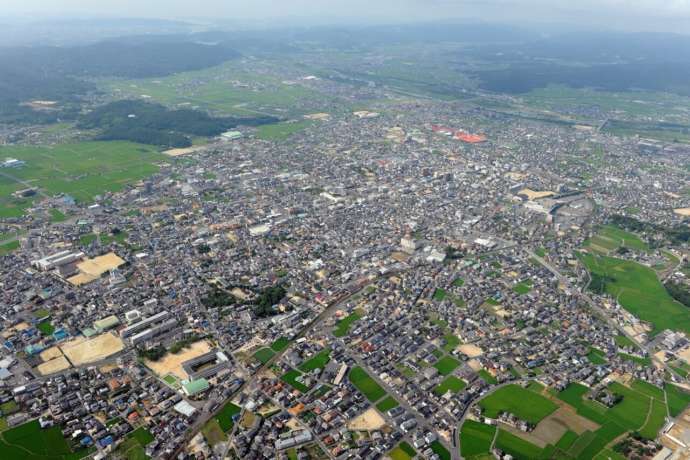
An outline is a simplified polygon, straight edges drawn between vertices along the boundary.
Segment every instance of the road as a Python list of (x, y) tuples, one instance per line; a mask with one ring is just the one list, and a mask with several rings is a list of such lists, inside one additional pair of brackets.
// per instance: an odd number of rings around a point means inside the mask
[[(292, 348), (292, 344), (296, 342), (299, 338), (304, 337), (316, 327), (320, 325), (325, 320), (334, 314), (337, 309), (348, 301), (371, 283), (366, 283), (368, 284), (342, 298), (331, 303), (309, 323), (303, 327), (297, 335), (293, 339), (290, 345), (283, 350), (278, 352), (269, 360), (264, 364), (236, 390), (236, 392), (228, 398), (221, 402), (220, 406), (216, 411), (209, 413), (204, 412), (192, 425), (188, 430), (186, 435), (183, 441), (173, 454), (168, 458), (176, 458), (191, 439), (207, 422), (217, 415), (227, 402), (231, 401), (234, 396), (254, 384), (260, 375), (278, 361)], [(376, 276), (370, 281), (373, 282), (381, 276)], [(386, 274), (387, 277), (396, 272)]]

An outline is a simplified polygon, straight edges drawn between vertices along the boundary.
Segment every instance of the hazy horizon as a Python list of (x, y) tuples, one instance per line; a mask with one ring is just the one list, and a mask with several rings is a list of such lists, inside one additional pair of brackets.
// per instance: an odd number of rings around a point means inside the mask
[(378, 0), (374, 2), (363, 0), (255, 0), (250, 3), (241, 1), (203, 0), (192, 3), (180, 0), (150, 0), (145, 2), (126, 0), (101, 0), (97, 3), (81, 0), (61, 0), (57, 1), (37, 0), (0, 0), (2, 19), (11, 21), (15, 19), (32, 20), (79, 18), (139, 18), (196, 21), (231, 22), (249, 25), (259, 24), (282, 25), (306, 24), (314, 25), (416, 22), (446, 20), (467, 20), (516, 24), (528, 27), (533, 24), (563, 23), (586, 28), (602, 28), (631, 31), (650, 31), (688, 33), (690, 29), (690, 0), (679, 0), (662, 2), (651, 0), (586, 0), (575, 3), (562, 1), (558, 2), (543, 0)]

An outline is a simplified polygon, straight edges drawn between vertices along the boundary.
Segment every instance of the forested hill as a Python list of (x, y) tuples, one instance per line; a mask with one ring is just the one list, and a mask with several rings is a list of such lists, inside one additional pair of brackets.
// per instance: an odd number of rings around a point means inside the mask
[(192, 143), (190, 137), (201, 136), (205, 137), (218, 135), (222, 132), (240, 125), (253, 126), (278, 122), (277, 117), (263, 116), (247, 118), (236, 118), (230, 117), (214, 118), (203, 112), (188, 109), (180, 110), (170, 110), (161, 105), (133, 100), (124, 100), (111, 103), (98, 108), (81, 118), (79, 122), (79, 127), (87, 129), (96, 129), (101, 131), (98, 140), (126, 140), (165, 147), (189, 147)]

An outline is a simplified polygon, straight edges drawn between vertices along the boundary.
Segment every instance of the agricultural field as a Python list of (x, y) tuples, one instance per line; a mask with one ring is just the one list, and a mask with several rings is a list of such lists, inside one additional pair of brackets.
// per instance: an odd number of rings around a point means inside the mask
[[(299, 84), (291, 84), (264, 73), (257, 73), (241, 68), (241, 63), (234, 61), (198, 71), (183, 72), (163, 78), (155, 78), (132, 80), (114, 80), (105, 82), (102, 86), (104, 90), (121, 99), (148, 99), (175, 108), (195, 108), (210, 111), (219, 115), (245, 116), (258, 114), (279, 115), (302, 115), (310, 111), (322, 111), (330, 105), (335, 99)], [(305, 103), (307, 107), (302, 108)]]
[(496, 447), (509, 454), (518, 460), (549, 460), (555, 449), (552, 445), (543, 449), (515, 435), (501, 429), (500, 428), (496, 440)]
[(270, 347), (272, 351), (276, 352), (280, 352), (284, 350), (290, 343), (289, 339), (285, 338), (286, 337), (281, 337), (272, 343)]
[(442, 358), (433, 365), (438, 370), (441, 375), (445, 376), (450, 374), (461, 364), (458, 360), (450, 356), (445, 356)]
[(471, 420), (466, 420), (463, 424), (461, 430), (460, 437), (461, 453), (464, 458), (468, 459), (485, 454), (488, 454), (496, 431), (496, 427)]
[(393, 397), (389, 396), (388, 396), (377, 404), (376, 407), (380, 412), (386, 412), (399, 406), (399, 404)]
[(533, 391), (528, 390), (516, 385), (508, 385), (499, 389), (482, 400), (479, 403), (484, 415), (491, 418), (497, 418), (501, 412), (509, 412), (521, 419), (531, 423), (536, 424), (543, 419), (556, 410), (558, 406), (555, 403)]
[(219, 425), (224, 432), (227, 433), (231, 430), (234, 424), (232, 417), (241, 412), (241, 408), (230, 402), (228, 402), (215, 417), (219, 424)]
[(75, 460), (80, 459), (91, 453), (91, 449), (83, 449), (73, 452), (67, 442), (63, 437), (60, 426), (55, 426), (45, 429), (41, 429), (38, 421), (34, 420), (0, 433), (0, 457), (4, 460), (24, 460), (28, 458), (34, 460)]
[(407, 442), (403, 441), (395, 448), (389, 452), (388, 456), (393, 460), (410, 460), (416, 456), (416, 452)]
[(287, 372), (281, 376), (281, 380), (287, 383), (294, 388), (303, 393), (309, 392), (309, 387), (302, 383), (296, 379), (303, 375), (300, 371), (294, 369)]
[(580, 259), (592, 275), (593, 279), (597, 277), (603, 285), (603, 290), (617, 300), (624, 308), (637, 317), (652, 324), (653, 328), (650, 334), (655, 335), (665, 329), (675, 330), (690, 333), (690, 313), (687, 308), (673, 299), (659, 280), (656, 273), (651, 269), (635, 262), (610, 257), (591, 254), (580, 254)]
[(597, 365), (604, 364), (607, 362), (606, 356), (604, 352), (596, 348), (590, 347), (589, 353), (587, 355), (588, 360), (593, 364)]
[(253, 355), (254, 358), (263, 364), (265, 364), (271, 360), (275, 354), (275, 353), (271, 348), (265, 347), (267, 348), (262, 348), (256, 351)]
[(513, 287), (513, 291), (517, 293), (519, 295), (525, 295), (531, 291), (532, 290), (532, 286), (533, 284), (531, 280), (527, 280), (517, 284)]
[[(572, 384), (564, 390), (557, 394), (558, 398), (574, 407), (578, 414), (598, 424), (599, 428), (592, 431), (586, 431), (575, 440), (569, 439), (567, 443), (559, 441), (557, 447), (572, 457), (579, 459), (597, 458), (608, 443), (627, 432), (632, 431), (639, 431), (641, 435), (650, 439), (654, 439), (665, 422), (666, 410), (666, 404), (663, 390), (645, 382), (636, 380), (628, 387), (616, 382), (612, 383), (608, 388), (612, 392), (623, 396), (623, 400), (611, 408), (589, 399), (585, 395), (589, 392), (589, 388), (578, 384)], [(675, 410), (680, 410), (690, 403), (690, 395), (683, 394)], [(667, 388), (666, 394), (671, 402), (671, 392)]]
[(669, 412), (672, 417), (675, 417), (681, 414), (690, 403), (690, 393), (687, 392), (672, 384), (666, 384), (664, 389), (666, 394)]
[(596, 235), (589, 240), (585, 241), (584, 246), (593, 251), (606, 255), (620, 248), (625, 248), (641, 252), (645, 252), (649, 251), (649, 246), (636, 235), (611, 225), (604, 225), (599, 228)]
[(353, 367), (348, 376), (351, 383), (372, 403), (377, 401), (387, 394), (385, 390), (360, 367)]
[[(0, 157), (12, 157), (26, 162), (25, 166), (5, 173), (0, 179), (0, 218), (18, 217), (24, 214), (33, 201), (42, 194), (50, 196), (67, 193), (81, 203), (91, 203), (96, 196), (109, 192), (118, 192), (127, 186), (158, 172), (160, 163), (165, 162), (165, 157), (152, 147), (125, 142), (84, 142), (76, 144), (68, 144), (51, 147), (0, 147)], [(13, 192), (31, 187), (37, 187), (40, 193), (31, 198), (15, 198), (11, 196)], [(54, 219), (62, 216), (54, 215)]]

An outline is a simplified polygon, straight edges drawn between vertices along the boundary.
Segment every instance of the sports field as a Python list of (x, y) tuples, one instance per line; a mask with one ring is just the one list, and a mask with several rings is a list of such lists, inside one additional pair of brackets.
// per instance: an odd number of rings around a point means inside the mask
[[(20, 168), (4, 171), (7, 176), (0, 177), (0, 218), (15, 217), (23, 215), (34, 199), (39, 198), (41, 193), (50, 196), (63, 193), (68, 194), (78, 201), (87, 203), (93, 201), (94, 197), (103, 193), (120, 191), (126, 186), (156, 173), (159, 169), (158, 163), (164, 162), (166, 157), (151, 147), (127, 142), (84, 142), (76, 144), (68, 144), (51, 147), (14, 146), (0, 148), (0, 157), (10, 157), (25, 161), (26, 165)], [(32, 187), (38, 188), (40, 193), (31, 198), (15, 198), (11, 196), (13, 192)]]
[(352, 368), (348, 376), (351, 383), (371, 402), (376, 402), (387, 394), (384, 389), (373, 379), (367, 374), (365, 370), (358, 366)]
[(89, 339), (77, 338), (60, 345), (60, 349), (70, 362), (76, 366), (93, 363), (102, 360), (123, 350), (125, 345), (120, 338), (111, 333), (104, 333)]
[(491, 418), (497, 418), (500, 413), (507, 412), (514, 414), (521, 419), (531, 423), (536, 424), (553, 412), (559, 407), (556, 404), (548, 399), (534, 392), (516, 385), (508, 385), (499, 389), (481, 401), (480, 406), (483, 410), (484, 415)]
[(599, 277), (604, 284), (604, 291), (616, 299), (627, 310), (641, 320), (649, 322), (654, 326), (650, 334), (655, 335), (665, 329), (675, 330), (690, 333), (690, 311), (671, 297), (659, 280), (656, 273), (650, 268), (635, 262), (605, 256), (590, 254), (580, 254), (580, 259), (593, 276)]

